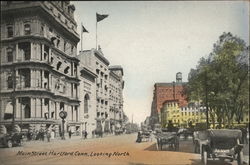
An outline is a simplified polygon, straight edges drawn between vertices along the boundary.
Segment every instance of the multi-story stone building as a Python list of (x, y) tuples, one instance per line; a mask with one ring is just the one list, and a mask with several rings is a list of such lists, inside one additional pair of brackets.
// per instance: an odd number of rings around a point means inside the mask
[(194, 125), (197, 123), (206, 123), (206, 108), (202, 106), (192, 105), (188, 105), (190, 106), (180, 107), (180, 119), (179, 117), (180, 122), (180, 126), (184, 127), (188, 127), (189, 123), (192, 123)]
[(174, 126), (179, 125), (180, 125), (180, 109), (178, 104), (178, 100), (168, 100), (163, 103), (163, 107), (161, 109), (161, 126), (163, 127), (167, 127), (167, 126), (170, 120), (172, 122)]
[(80, 101), (78, 97), (79, 80), (78, 75), (78, 65), (79, 61), (76, 57), (76, 48), (79, 41), (79, 36), (76, 31), (77, 24), (74, 18), (75, 7), (68, 1), (1, 1), (1, 66), (0, 117), (0, 124), (7, 126), (13, 121), (23, 129), (38, 130), (40, 129), (51, 128), (59, 133), (62, 127), (59, 115), (59, 111), (66, 111), (68, 115), (64, 126), (66, 130), (70, 128), (74, 131), (80, 128), (79, 115), (79, 105)]
[(82, 51), (79, 55), (78, 58), (80, 59), (84, 59), (84, 56), (89, 56), (89, 58), (85, 58), (86, 62), (86, 63), (93, 64), (95, 69), (95, 74), (97, 75), (96, 80), (96, 103), (92, 105), (91, 106), (97, 105), (96, 106), (95, 108), (96, 112), (95, 118), (96, 122), (96, 127), (97, 129), (101, 129), (102, 131), (107, 133), (110, 132), (109, 110), (109, 90), (108, 92), (109, 86), (109, 72), (108, 65), (109, 67), (109, 62), (104, 56), (100, 48), (100, 46), (98, 50), (94, 49)]
[[(95, 58), (94, 57), (94, 51), (80, 51), (80, 55), (79, 53), (78, 58), (80, 61), (79, 69), (80, 71), (80, 83), (79, 98), (81, 102), (80, 105), (80, 109), (81, 113), (80, 114), (81, 130), (87, 131), (89, 135), (93, 132), (92, 131), (96, 129), (96, 119), (97, 115), (96, 110), (96, 102), (97, 104), (96, 95), (96, 79), (97, 79)], [(87, 136), (90, 137), (92, 136)]]
[(177, 100), (169, 100), (165, 102), (164, 102), (163, 106), (161, 110), (161, 126), (166, 128), (170, 120), (172, 122), (174, 126), (181, 127), (188, 127), (190, 123), (194, 125), (197, 123), (205, 123), (206, 121), (205, 107), (194, 105), (196, 104), (190, 104), (186, 106), (179, 106), (179, 101)]
[(187, 97), (184, 91), (185, 89), (185, 82), (182, 82), (182, 76), (180, 72), (179, 71), (176, 75), (176, 82), (170, 83), (155, 83), (154, 88), (153, 99), (151, 107), (151, 126), (153, 127), (154, 124), (162, 122), (161, 121), (161, 109), (163, 106), (164, 102), (174, 100), (178, 100), (178, 103), (180, 107), (188, 105), (187, 104)]
[(113, 134), (115, 130), (120, 130), (124, 127), (123, 124), (123, 114), (124, 116), (123, 107), (123, 91), (124, 87), (123, 74), (123, 69), (122, 67), (117, 65), (118, 66), (110, 66), (109, 69), (109, 111), (110, 129), (110, 130)]

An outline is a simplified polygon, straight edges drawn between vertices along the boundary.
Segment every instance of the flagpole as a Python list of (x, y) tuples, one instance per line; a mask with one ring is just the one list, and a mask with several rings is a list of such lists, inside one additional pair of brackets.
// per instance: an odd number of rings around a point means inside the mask
[(83, 30), (82, 27), (83, 29), (82, 25), (83, 26), (81, 21), (81, 53), (82, 51), (82, 36)]
[(96, 50), (97, 48), (97, 18), (96, 20)]

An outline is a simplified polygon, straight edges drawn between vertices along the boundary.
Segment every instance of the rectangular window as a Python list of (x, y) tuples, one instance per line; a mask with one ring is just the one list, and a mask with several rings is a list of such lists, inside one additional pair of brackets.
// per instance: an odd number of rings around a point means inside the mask
[(26, 35), (30, 35), (31, 33), (31, 29), (30, 24), (24, 24), (24, 34)]
[(19, 55), (23, 57), (25, 61), (26, 60), (30, 60), (30, 56), (31, 56), (30, 52), (31, 50), (31, 46), (30, 42), (21, 42), (23, 43), (18, 43), (19, 53)]
[(7, 49), (7, 62), (12, 62), (13, 60), (13, 53), (12, 49)]
[(64, 53), (66, 51), (66, 47), (67, 43), (68, 42), (64, 41)]
[(7, 29), (7, 36), (8, 38), (13, 37), (13, 26), (8, 26)]
[(9, 76), (7, 80), (8, 88), (8, 89), (12, 89), (13, 87), (13, 85), (12, 76)]

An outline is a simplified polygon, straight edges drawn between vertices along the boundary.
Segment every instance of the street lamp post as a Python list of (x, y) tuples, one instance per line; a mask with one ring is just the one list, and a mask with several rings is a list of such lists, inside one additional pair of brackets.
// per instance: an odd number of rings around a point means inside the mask
[(13, 87), (12, 96), (12, 103), (13, 109), (12, 124), (12, 131), (14, 131), (15, 123), (15, 118), (16, 114), (15, 116), (16, 112), (16, 98), (15, 94), (16, 82), (16, 74), (14, 65), (13, 64), (12, 75), (12, 89)]
[(62, 122), (62, 140), (65, 140), (64, 129), (65, 120), (64, 120), (67, 116), (67, 112), (63, 111), (62, 110), (59, 114), (60, 118), (61, 116)]

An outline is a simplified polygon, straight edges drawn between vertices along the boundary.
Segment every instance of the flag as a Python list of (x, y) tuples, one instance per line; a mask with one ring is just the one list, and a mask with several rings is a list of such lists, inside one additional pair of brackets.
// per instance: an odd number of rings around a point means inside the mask
[(103, 15), (96, 13), (96, 16), (97, 22), (101, 21), (110, 15)]
[(86, 32), (89, 33), (83, 25), (82, 26), (82, 33)]

